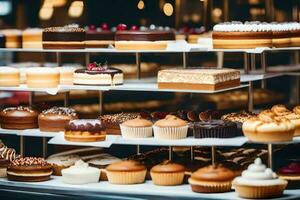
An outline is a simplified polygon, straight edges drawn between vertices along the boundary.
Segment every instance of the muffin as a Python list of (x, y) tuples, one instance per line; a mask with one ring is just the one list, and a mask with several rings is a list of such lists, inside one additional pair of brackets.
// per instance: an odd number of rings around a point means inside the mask
[(285, 167), (280, 168), (277, 173), (279, 177), (280, 178), (284, 180), (288, 181), (288, 185), (287, 188), (290, 189), (299, 189), (300, 187), (300, 163), (294, 162)]
[(188, 123), (185, 121), (175, 116), (171, 115), (167, 115), (164, 119), (159, 120), (155, 123), (153, 127), (154, 131), (154, 137), (157, 139), (170, 139), (168, 140), (182, 139), (187, 137), (188, 127)]
[(193, 128), (193, 133), (195, 138), (229, 138), (236, 137), (237, 135), (237, 127), (236, 123), (228, 121), (218, 120), (210, 120), (212, 121), (207, 121), (195, 122)]
[(147, 171), (146, 167), (144, 165), (137, 161), (131, 160), (125, 160), (127, 161), (122, 161), (111, 164), (107, 167), (106, 166), (106, 171), (109, 183), (114, 184), (121, 184), (125, 185), (130, 184), (136, 184), (143, 183), (145, 180), (146, 175)]
[(276, 116), (271, 110), (266, 110), (261, 112), (258, 116), (259, 117), (252, 118), (248, 120), (244, 123), (242, 128), (243, 128), (244, 135), (251, 141), (256, 142), (282, 142), (291, 141), (293, 138), (294, 133), (295, 129), (295, 125), (289, 120), (283, 117)]
[(184, 176), (185, 172), (185, 168), (184, 166), (179, 164), (173, 163), (170, 161), (168, 160), (151, 168), (150, 172), (153, 183), (153, 184), (157, 185), (166, 186), (170, 186), (179, 185), (183, 183)]
[(66, 168), (68, 168), (74, 165), (76, 161), (80, 160), (80, 156), (79, 156), (75, 154), (72, 154), (68, 155), (64, 155), (54, 156), (50, 156), (46, 161), (52, 165), (53, 175), (60, 176), (62, 176), (61, 171)]
[(231, 183), (234, 178), (235, 178), (236, 174), (235, 172), (227, 168), (220, 164), (216, 165), (210, 165), (206, 167), (198, 169), (197, 171), (192, 174), (188, 181), (191, 186), (193, 192), (204, 193), (214, 193), (229, 192), (231, 189), (232, 184)]
[(152, 125), (153, 125), (151, 121), (144, 119), (140, 118), (142, 117), (137, 117), (137, 118), (123, 122), (124, 123), (120, 124), (121, 133), (122, 137), (127, 138), (142, 138), (151, 137), (152, 135)]
[(282, 196), (283, 192), (287, 185), (287, 181), (278, 178), (276, 174), (269, 168), (262, 164), (261, 158), (257, 158), (254, 163), (249, 166), (248, 169), (242, 172), (242, 176), (235, 178), (233, 182), (233, 186), (240, 197), (245, 198), (255, 199), (262, 198), (273, 198)]

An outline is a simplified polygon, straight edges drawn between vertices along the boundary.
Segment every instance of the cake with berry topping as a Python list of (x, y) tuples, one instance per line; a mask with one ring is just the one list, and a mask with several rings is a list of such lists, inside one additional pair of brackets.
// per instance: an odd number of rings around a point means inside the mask
[(110, 45), (113, 45), (114, 43), (115, 32), (114, 32), (109, 28), (108, 24), (104, 23), (98, 28), (94, 25), (88, 26), (86, 29), (86, 38), (85, 42), (86, 48), (106, 48)]
[(76, 69), (73, 75), (73, 83), (79, 85), (99, 85), (108, 86), (119, 85), (123, 84), (123, 73), (120, 69), (112, 68), (108, 67), (107, 63), (103, 64), (94, 62), (95, 63), (90, 63), (87, 67), (87, 69)]
[(175, 40), (175, 35), (173, 31), (171, 30), (145, 29), (144, 31), (140, 29), (136, 26), (132, 26), (130, 30), (127, 30), (127, 26), (123, 24), (121, 24), (117, 26), (117, 31), (115, 37), (115, 48), (119, 50), (163, 50), (167, 48), (168, 43), (176, 41)]
[(43, 48), (46, 49), (81, 49), (85, 48), (85, 42), (86, 34), (84, 29), (80, 28), (76, 25), (66, 25), (68, 26), (60, 27), (49, 27), (44, 29), (42, 37), (43, 37)]
[(76, 113), (74, 109), (65, 107), (54, 107), (47, 110), (44, 110), (43, 112), (39, 114), (38, 119), (39, 129), (42, 131), (53, 132), (64, 131), (65, 127), (66, 124), (70, 121), (76, 119), (78, 119), (78, 115)]

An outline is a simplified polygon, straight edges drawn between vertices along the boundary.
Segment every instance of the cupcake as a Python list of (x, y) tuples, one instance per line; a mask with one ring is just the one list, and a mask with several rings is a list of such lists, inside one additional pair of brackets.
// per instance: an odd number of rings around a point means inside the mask
[(285, 105), (281, 104), (277, 104), (277, 105), (272, 106), (271, 111), (275, 113), (275, 115), (279, 116), (283, 116), (287, 115), (291, 113), (291, 111), (287, 109)]
[(145, 180), (146, 175), (147, 171), (146, 167), (144, 165), (137, 161), (131, 160), (125, 160), (127, 161), (122, 161), (111, 164), (107, 167), (106, 166), (106, 171), (109, 183), (114, 184), (121, 184), (125, 185), (130, 184), (136, 184), (143, 183)]
[(231, 181), (235, 178), (236, 174), (235, 172), (227, 168), (220, 164), (216, 165), (210, 165), (206, 167), (198, 169), (197, 171), (192, 174), (188, 181), (191, 186), (192, 190), (192, 191), (200, 193), (216, 193), (227, 192), (231, 190), (231, 185), (232, 187)]
[(236, 123), (228, 121), (218, 120), (210, 120), (212, 121), (207, 121), (195, 122), (194, 125), (193, 133), (195, 138), (229, 138), (236, 137), (237, 135), (237, 127)]
[(277, 173), (279, 177), (280, 178), (285, 180), (288, 181), (288, 186), (286, 186), (290, 189), (299, 189), (300, 187), (300, 163), (294, 162), (285, 167), (280, 168)]
[(66, 155), (52, 156), (48, 157), (47, 162), (51, 164), (52, 165), (53, 175), (59, 176), (63, 176), (62, 175), (61, 171), (66, 168), (68, 168), (74, 165), (76, 161), (80, 160), (80, 156), (79, 156), (75, 154), (69, 154), (71, 155)]
[(188, 123), (185, 121), (175, 116), (171, 115), (167, 115), (164, 119), (159, 120), (155, 123), (153, 127), (154, 131), (154, 137), (158, 139), (170, 139), (168, 140), (182, 139), (187, 137), (188, 127)]
[(75, 162), (75, 165), (61, 171), (62, 173), (62, 180), (64, 183), (78, 185), (86, 184), (91, 183), (96, 183), (98, 182), (100, 177), (100, 173), (101, 173), (99, 169), (92, 167), (91, 167), (86, 163), (81, 160), (79, 160)]
[(242, 176), (235, 178), (233, 182), (233, 186), (240, 197), (245, 198), (255, 199), (262, 198), (273, 198), (282, 196), (283, 192), (287, 185), (287, 181), (278, 178), (276, 174), (269, 168), (262, 164), (261, 158), (257, 158), (254, 163), (249, 166), (248, 169), (242, 172)]
[(166, 186), (170, 186), (179, 185), (183, 183), (183, 181), (185, 173), (185, 167), (182, 165), (174, 163), (168, 160), (151, 168), (150, 172), (153, 183), (153, 184), (157, 185)]
[(250, 141), (257, 142), (282, 142), (291, 141), (293, 138), (295, 129), (295, 125), (289, 120), (283, 117), (276, 116), (275, 113), (270, 110), (266, 110), (261, 112), (258, 116), (259, 117), (252, 118), (246, 121), (243, 125), (243, 130), (244, 134)]
[(124, 123), (120, 124), (121, 133), (122, 137), (127, 138), (142, 138), (151, 137), (152, 135), (152, 125), (153, 125), (151, 121), (144, 119), (140, 118), (142, 117), (137, 117), (137, 118), (123, 122)]

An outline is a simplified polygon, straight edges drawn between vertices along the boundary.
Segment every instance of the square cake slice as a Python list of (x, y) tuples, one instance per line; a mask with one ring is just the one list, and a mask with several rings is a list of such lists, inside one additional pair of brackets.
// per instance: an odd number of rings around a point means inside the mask
[(158, 73), (158, 89), (171, 89), (194, 90), (217, 90), (235, 87), (240, 85), (240, 70), (221, 68), (223, 69), (209, 68), (190, 68), (186, 69), (178, 68), (161, 70)]

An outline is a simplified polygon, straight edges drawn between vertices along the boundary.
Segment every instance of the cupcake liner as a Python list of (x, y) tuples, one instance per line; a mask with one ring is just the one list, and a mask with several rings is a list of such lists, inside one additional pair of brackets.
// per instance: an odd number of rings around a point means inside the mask
[(4, 168), (0, 168), (0, 178), (3, 178), (7, 177), (7, 168), (6, 167)]
[(224, 127), (214, 128), (196, 127), (195, 125), (194, 130), (194, 137), (197, 138), (229, 138), (236, 137), (237, 135), (237, 128), (234, 126)]
[(170, 186), (181, 185), (183, 182), (184, 176), (184, 172), (165, 173), (159, 173), (151, 172), (150, 171), (153, 184), (157, 185), (166, 186)]
[(231, 181), (221, 182), (210, 182), (200, 181), (196, 181), (191, 178), (190, 177), (188, 181), (191, 186), (193, 192), (202, 193), (216, 193), (227, 192), (231, 191), (231, 187), (232, 187)]
[(264, 198), (269, 198), (278, 197), (282, 196), (284, 190), (286, 186), (286, 184), (282, 184), (280, 185), (262, 186), (256, 186), (238, 185), (234, 185), (234, 187), (239, 196), (243, 198), (249, 198), (253, 199)]
[(127, 138), (143, 138), (152, 137), (152, 127), (129, 127), (121, 125), (120, 124), (121, 133), (122, 137)]
[(124, 184), (122, 185), (131, 184), (136, 184), (143, 183), (145, 180), (147, 170), (144, 170), (140, 171), (125, 172), (115, 171), (108, 171), (106, 172), (109, 183), (114, 184)]
[(166, 139), (171, 140), (182, 139), (187, 137), (188, 128), (187, 124), (186, 126), (178, 127), (161, 127), (153, 126), (154, 133), (154, 137), (157, 139)]

